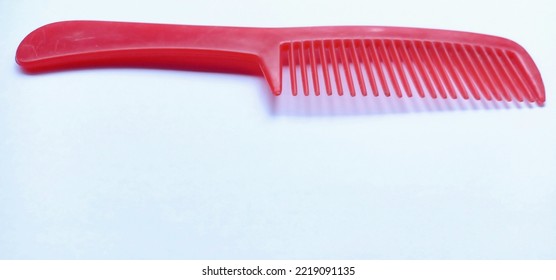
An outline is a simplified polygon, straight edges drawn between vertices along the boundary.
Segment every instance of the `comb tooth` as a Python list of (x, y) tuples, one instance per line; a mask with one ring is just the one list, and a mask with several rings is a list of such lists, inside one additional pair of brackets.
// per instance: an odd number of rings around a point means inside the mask
[(391, 94), (388, 85), (386, 81), (385, 75), (382, 68), (380, 59), (379, 59), (376, 48), (373, 41), (371, 41), (369, 45), (371, 57), (373, 61), (373, 65), (375, 66), (375, 70), (376, 70), (379, 77), (379, 80), (385, 96), (389, 97)]
[(378, 91), (375, 79), (371, 68), (371, 64), (369, 60), (369, 56), (367, 50), (365, 46), (365, 42), (361, 39), (360, 44), (361, 48), (360, 48), (363, 53), (362, 58), (364, 62), (365, 69), (368, 75), (368, 78), (370, 82), (372, 91), (374, 96), (378, 96)]
[(495, 68), (499, 74), (502, 83), (510, 93), (508, 96), (511, 101), (512, 96), (517, 100), (521, 102), (523, 101), (523, 97), (520, 95), (516, 85), (516, 81), (514, 81), (508, 73), (508, 70), (502, 65), (501, 60), (499, 56), (495, 50), (491, 48), (485, 48), (485, 51), (492, 60)]
[(347, 57), (346, 45), (344, 40), (342, 40), (341, 42), (340, 40), (341, 59), (348, 86), (351, 96), (355, 96), (355, 90), (351, 71), (350, 66), (350, 64)]
[(410, 41), (408, 41), (409, 46), (408, 47), (410, 56), (413, 58), (414, 64), (418, 70), (419, 74), (424, 82), (429, 94), (432, 98), (436, 98), (437, 96), (435, 89), (433, 85), (433, 80), (430, 72), (425, 69), (426, 62), (419, 53), (417, 49), (416, 44)]
[(399, 87), (399, 82), (398, 82), (393, 69), (390, 61), (391, 61), (390, 57), (388, 55), (387, 47), (385, 43), (381, 40), (378, 43), (380, 47), (378, 48), (379, 52), (380, 57), (381, 56), (385, 66), (390, 79), (392, 85), (396, 94), (398, 97), (402, 97), (401, 89)]
[[(451, 44), (448, 43), (444, 45), (446, 53), (452, 52), (454, 58), (452, 61), (457, 73), (461, 76), (462, 80), (462, 84), (465, 84), (467, 88), (471, 93), (476, 100), (480, 99), (480, 95), (479, 95), (475, 85), (472, 80), (467, 73), (473, 71), (470, 69), (468, 69), (464, 66), (460, 52)], [(465, 90), (464, 98), (468, 100), (469, 96)]]
[[(464, 99), (469, 99), (469, 96), (465, 88), (462, 83), (462, 78), (458, 75), (457, 70), (453, 61), (446, 48), (446, 44), (442, 43), (437, 43), (439, 53), (441, 58), (444, 57), (443, 61), (445, 61), (445, 68), (448, 73), (448, 77), (451, 78), (457, 89)], [(453, 97), (455, 98), (455, 93)]]
[(389, 48), (390, 52), (390, 55), (392, 55), (394, 62), (394, 64), (396, 68), (398, 73), (398, 77), (401, 79), (402, 83), (403, 86), (407, 96), (412, 98), (412, 92), (409, 86), (408, 80), (407, 78), (400, 59), (400, 55), (398, 53), (397, 49), (397, 45), (398, 45), (396, 41), (390, 41), (392, 48)]
[(509, 56), (511, 62), (516, 68), (519, 74), (519, 76), (523, 77), (526, 86), (528, 90), (528, 95), (530, 95), (532, 100), (532, 101), (539, 102), (539, 101), (543, 103), (544, 99), (541, 92), (537, 92), (535, 89), (535, 85), (533, 81), (529, 75), (527, 70), (524, 67), (519, 58), (514, 52), (509, 52), (508, 50), (508, 58)]
[(520, 91), (520, 96), (524, 97), (527, 101), (532, 102), (534, 101), (532, 96), (529, 92), (522, 77), (515, 68), (515, 67), (511, 62), (508, 57), (508, 56), (507, 52), (504, 52), (500, 50), (498, 50), (500, 56), (505, 69), (509, 69), (510, 73), (510, 77), (513, 77), (512, 81), (513, 79), (517, 80), (518, 88), (519, 93)]
[(399, 46), (400, 50), (402, 63), (405, 62), (406, 65), (412, 81), (420, 97), (425, 97), (424, 92), (421, 83), (420, 83), (416, 73), (415, 65), (410, 58), (407, 50), (404, 46), (405, 42), (401, 41)]
[(331, 63), (333, 68), (333, 72), (335, 79), (336, 85), (338, 92), (338, 93), (341, 97), (343, 94), (343, 90), (341, 78), (339, 72), (339, 68), (338, 61), (336, 53), (336, 49), (335, 42), (331, 40), (331, 46), (330, 50), (331, 54)]
[(491, 94), (490, 94), (496, 101), (501, 101), (502, 99), (499, 93), (496, 89), (493, 81), (491, 77), (488, 73), (484, 64), (483, 59), (478, 53), (475, 48), (467, 44), (465, 47), (470, 57), (473, 64), (477, 67), (478, 71), (480, 77), (484, 77), (483, 81), (484, 81), (486, 86), (489, 90)]
[(455, 92), (449, 79), (446, 74), (443, 63), (440, 59), (437, 51), (437, 47), (431, 42), (426, 42), (427, 48), (432, 59), (434, 65), (436, 65), (435, 69), (437, 73), (440, 78), (440, 82), (445, 90), (444, 94), (442, 94), (442, 98), (447, 98), (449, 94), (454, 100), (456, 97)]
[(303, 90), (305, 96), (309, 96), (309, 85), (307, 77), (307, 73), (306, 60), (304, 43), (302, 41), (300, 44), (300, 66), (302, 82)]
[(293, 42), (290, 42), (288, 56), (289, 70), (290, 74), (290, 78), (292, 93), (295, 97), (297, 94), (297, 88), (296, 73), (296, 69), (295, 54), (294, 47), (295, 47)]
[[(438, 76), (436, 69), (433, 65), (431, 58), (428, 52), (424, 43), (419, 41), (415, 44), (419, 46), (417, 50), (423, 59), (426, 68), (428, 69), (427, 74), (431, 79), (432, 83), (436, 89), (439, 93), (441, 97), (446, 98), (447, 96), (439, 77)], [(437, 98), (436, 91), (435, 94), (431, 97), (436, 98)]]
[[(488, 81), (479, 73), (478, 66), (473, 60), (470, 52), (466, 50), (464, 46), (458, 44), (454, 46), (458, 52), (462, 54), (461, 58), (465, 66), (469, 71), (475, 84), (479, 89), (480, 93), (488, 100), (492, 100), (492, 96), (489, 91), (491, 90), (487, 87)], [(478, 94), (474, 97), (478, 100), (482, 97)]]
[(314, 41), (310, 41), (310, 61), (312, 77), (314, 90), (315, 90), (315, 95), (318, 96), (320, 95), (320, 91), (319, 82), (316, 64), (317, 64), (316, 58)]
[(320, 46), (321, 47), (319, 51), (321, 56), (321, 64), (323, 73), (323, 77), (325, 82), (326, 91), (329, 96), (332, 95), (331, 79), (329, 74), (328, 67), (328, 61), (326, 57), (326, 50), (325, 41), (321, 41)]
[(351, 44), (350, 52), (354, 66), (354, 67), (361, 92), (363, 96), (367, 96), (367, 92), (364, 79), (362, 74), (361, 63), (357, 53), (357, 44), (355, 40), (353, 40), (349, 43)]
[(510, 101), (511, 99), (510, 95), (507, 92), (501, 80), (500, 74), (495, 67), (494, 62), (491, 56), (487, 54), (484, 48), (480, 46), (474, 47), (481, 57), (487, 70), (487, 73), (490, 74), (495, 86), (498, 90), (497, 94), (498, 94), (502, 100), (502, 96), (506, 101)]

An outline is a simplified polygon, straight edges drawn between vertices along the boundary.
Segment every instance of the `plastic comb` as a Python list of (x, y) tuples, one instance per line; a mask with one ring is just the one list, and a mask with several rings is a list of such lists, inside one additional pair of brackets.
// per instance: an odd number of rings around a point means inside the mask
[(88, 67), (122, 66), (175, 68), (192, 70), (262, 74), (275, 95), (282, 93), (282, 69), (288, 68), (292, 95), (327, 94), (338, 94), (410, 97), (481, 99), (504, 101), (524, 101), (542, 104), (545, 100), (544, 86), (538, 69), (526, 50), (511, 40), (493, 36), (465, 32), (412, 28), (355, 26), (281, 28), (257, 28), (202, 26), (96, 21), (66, 21), (45, 25), (32, 32), (20, 43), (15, 60), (26, 72), (36, 72)]

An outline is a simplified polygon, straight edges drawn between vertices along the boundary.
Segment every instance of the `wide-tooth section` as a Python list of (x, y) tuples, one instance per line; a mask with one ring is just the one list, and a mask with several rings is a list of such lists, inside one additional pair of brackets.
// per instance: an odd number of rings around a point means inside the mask
[[(372, 41), (370, 41), (365, 43), (365, 49), (369, 49), (370, 58), (372, 62), (373, 67), (372, 67), (377, 73), (381, 85), (382, 91), (383, 92), (385, 96), (390, 96), (390, 90), (387, 83), (383, 69), (381, 60), (379, 59), (375, 45)], [(379, 94), (377, 91), (377, 95)]]
[(309, 84), (307, 74), (306, 60), (307, 58), (305, 55), (305, 49), (306, 48), (302, 47), (300, 49), (300, 60), (299, 58), (300, 64), (300, 68), (302, 79), (303, 91), (306, 96), (310, 95), (309, 94)]
[(351, 45), (355, 47), (350, 48), (350, 54), (351, 60), (353, 63), (356, 74), (357, 80), (360, 86), (360, 88), (362, 95), (366, 96), (367, 92), (363, 76), (362, 69), (362, 64), (360, 60), (356, 51), (356, 43), (355, 41), (351, 41)]
[(311, 44), (310, 49), (310, 62), (313, 85), (315, 93), (316, 96), (320, 95), (320, 89), (318, 76), (317, 72), (316, 49), (314, 45), (315, 43), (311, 41), (310, 44)]
[(345, 44), (342, 40), (339, 44), (341, 56), (341, 61), (344, 71), (348, 85), (349, 91), (352, 96), (355, 96), (355, 89), (350, 67), (351, 64), (347, 57), (346, 48)]
[(320, 61), (322, 68), (323, 77), (326, 89), (326, 91), (328, 95), (332, 95), (332, 90), (331, 81), (328, 69), (329, 61), (327, 58), (325, 45), (324, 41), (320, 41), (318, 46), (316, 46), (316, 50), (319, 52), (320, 56)]
[(296, 49), (294, 43), (292, 42), (289, 47), (288, 50), (288, 56), (287, 54), (288, 60), (288, 66), (290, 70), (290, 80), (292, 93), (294, 96), (297, 95), (297, 80), (296, 73), (297, 71), (295, 49)]
[(346, 92), (353, 96), (360, 95), (410, 97), (417, 95), (421, 97), (441, 98), (486, 99), (484, 100), (542, 102), (542, 94), (536, 90), (536, 85), (519, 56), (511, 50), (476, 45), (447, 42), (392, 39), (378, 39), (353, 38), (343, 39), (308, 41), (292, 41), (281, 45), (283, 61), (288, 65), (291, 91), (294, 96), (301, 91), (305, 95), (320, 95), (323, 90), (329, 95), (335, 94), (342, 95)]
[(377, 84), (375, 78), (376, 77), (373, 73), (370, 57), (367, 49), (363, 40), (360, 40), (359, 43), (360, 48), (359, 49), (359, 55), (361, 56), (361, 60), (363, 61), (365, 71), (366, 71), (369, 82), (370, 83), (372, 92), (374, 96), (378, 96), (378, 91)]
[(339, 57), (338, 53), (338, 49), (334, 42), (329, 42), (325, 48), (328, 47), (328, 49), (325, 53), (330, 55), (330, 63), (332, 66), (333, 71), (335, 79), (336, 86), (339, 95), (343, 95), (343, 89), (341, 77), (340, 75), (339, 64), (340, 63), (338, 57)]

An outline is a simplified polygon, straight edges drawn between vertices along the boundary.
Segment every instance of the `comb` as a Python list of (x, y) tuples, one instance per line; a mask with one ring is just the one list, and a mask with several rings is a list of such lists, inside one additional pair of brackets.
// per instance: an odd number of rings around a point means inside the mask
[(275, 95), (282, 93), (282, 69), (288, 69), (292, 95), (379, 95), (403, 97), (457, 98), (544, 103), (545, 93), (541, 75), (529, 54), (519, 44), (504, 38), (467, 32), (414, 28), (357, 26), (269, 28), (223, 27), (99, 21), (66, 21), (45, 25), (32, 32), (22, 41), (17, 50), (16, 61), (27, 73), (89, 67), (157, 67), (263, 75)]

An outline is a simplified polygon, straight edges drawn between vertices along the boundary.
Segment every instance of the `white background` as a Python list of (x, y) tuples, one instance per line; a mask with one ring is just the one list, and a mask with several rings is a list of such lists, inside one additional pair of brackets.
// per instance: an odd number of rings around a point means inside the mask
[[(9, 259), (200, 259), (540, 259), (556, 257), (556, 109), (553, 104), (556, 72), (556, 8), (551, 1), (243, 1), (8, 1), (0, 0), (0, 258)], [(355, 114), (330, 112), (307, 113), (303, 100), (288, 98), (273, 100), (263, 78), (235, 75), (147, 69), (94, 69), (34, 75), (23, 74), (13, 60), (18, 43), (33, 29), (53, 21), (84, 19), (237, 26), (378, 25), (425, 27), (479, 32), (511, 38), (526, 48), (537, 64), (546, 84), (547, 102), (543, 108), (523, 106), (479, 106), (439, 103), (424, 111), (410, 101), (391, 99), (388, 109)], [(400, 104), (411, 109), (395, 109)]]

